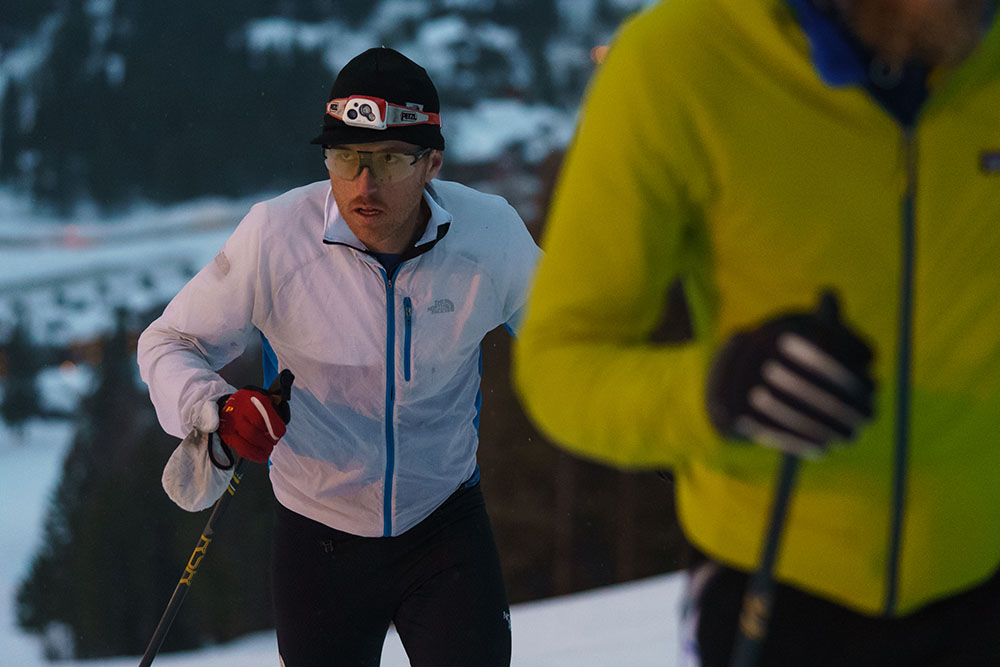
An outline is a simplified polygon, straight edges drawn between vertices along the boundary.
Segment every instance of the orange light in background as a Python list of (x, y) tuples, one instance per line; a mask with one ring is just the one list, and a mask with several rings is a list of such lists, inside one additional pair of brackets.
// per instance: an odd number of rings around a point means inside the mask
[(590, 59), (596, 64), (600, 65), (605, 59), (609, 50), (609, 45), (599, 45), (592, 48), (590, 52)]
[(63, 245), (72, 248), (78, 248), (88, 245), (86, 238), (82, 236), (78, 227), (76, 224), (70, 223), (63, 228)]
[(68, 360), (61, 363), (59, 367), (60, 373), (64, 375), (68, 375), (76, 372), (77, 368), (75, 364), (71, 361)]

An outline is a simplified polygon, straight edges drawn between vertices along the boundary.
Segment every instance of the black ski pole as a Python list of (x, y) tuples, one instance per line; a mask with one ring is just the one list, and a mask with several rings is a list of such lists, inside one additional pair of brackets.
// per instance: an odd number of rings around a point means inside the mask
[(766, 636), (772, 608), (775, 587), (774, 567), (781, 540), (787, 509), (797, 474), (800, 458), (791, 454), (783, 454), (777, 489), (775, 493), (762, 555), (759, 567), (752, 576), (745, 594), (739, 620), (739, 629), (731, 660), (732, 667), (752, 667), (757, 664), (760, 647)]
[(194, 550), (159, 622), (140, 663), (140, 667), (148, 667), (153, 661), (190, 587), (192, 580), (212, 541), (217, 523), (230, 503), (242, 478), (245, 459), (240, 459), (236, 464), (232, 478), (226, 490), (216, 502)]
[[(786, 452), (783, 456), (759, 567), (752, 575), (745, 594), (738, 624), (738, 632), (731, 659), (731, 667), (753, 667), (757, 664), (761, 646), (767, 635), (772, 610), (775, 587), (774, 567), (782, 536), (789, 502), (797, 475), (800, 457)], [(834, 290), (827, 289), (821, 294), (817, 315), (826, 324), (833, 326), (839, 322), (839, 303)]]

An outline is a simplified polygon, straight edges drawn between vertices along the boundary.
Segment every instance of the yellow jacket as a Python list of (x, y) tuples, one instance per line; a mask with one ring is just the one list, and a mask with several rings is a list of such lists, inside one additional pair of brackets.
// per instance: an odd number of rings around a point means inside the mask
[[(875, 345), (876, 419), (854, 444), (801, 467), (777, 564), (777, 579), (868, 614), (902, 614), (986, 580), (1000, 565), (1000, 20), (972, 56), (954, 71), (934, 73), (932, 94), (912, 131), (907, 131), (857, 86), (833, 88), (822, 82), (810, 59), (809, 43), (789, 7), (780, 0), (669, 0), (626, 24), (594, 82), (561, 178), (543, 243), (545, 250), (516, 354), (516, 383), (530, 413), (555, 441), (581, 455), (623, 467), (670, 466), (676, 473), (680, 521), (689, 539), (709, 555), (744, 570), (756, 567), (780, 455), (765, 448), (723, 442), (709, 424), (704, 403), (705, 378), (713, 354), (732, 333), (785, 311), (812, 309), (823, 287), (836, 288), (845, 320)], [(693, 316), (694, 341), (680, 345), (656, 344), (649, 337), (662, 318), (668, 286), (680, 276)]]

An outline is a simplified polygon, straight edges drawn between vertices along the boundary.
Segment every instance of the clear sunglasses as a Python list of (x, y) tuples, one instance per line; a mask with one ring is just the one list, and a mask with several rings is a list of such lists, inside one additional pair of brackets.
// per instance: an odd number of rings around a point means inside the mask
[(338, 179), (353, 181), (360, 175), (362, 170), (367, 167), (377, 182), (384, 183), (402, 180), (414, 173), (416, 164), (433, 149), (423, 148), (412, 153), (361, 151), (339, 148), (324, 148), (325, 163), (329, 172)]

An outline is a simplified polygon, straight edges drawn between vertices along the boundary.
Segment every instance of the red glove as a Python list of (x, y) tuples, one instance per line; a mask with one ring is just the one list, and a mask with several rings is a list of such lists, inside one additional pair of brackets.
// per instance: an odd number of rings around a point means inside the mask
[(220, 408), (218, 434), (224, 443), (237, 451), (241, 457), (260, 463), (267, 461), (275, 445), (286, 432), (285, 421), (276, 409), (271, 397), (262, 390), (251, 388), (244, 388), (229, 396)]

